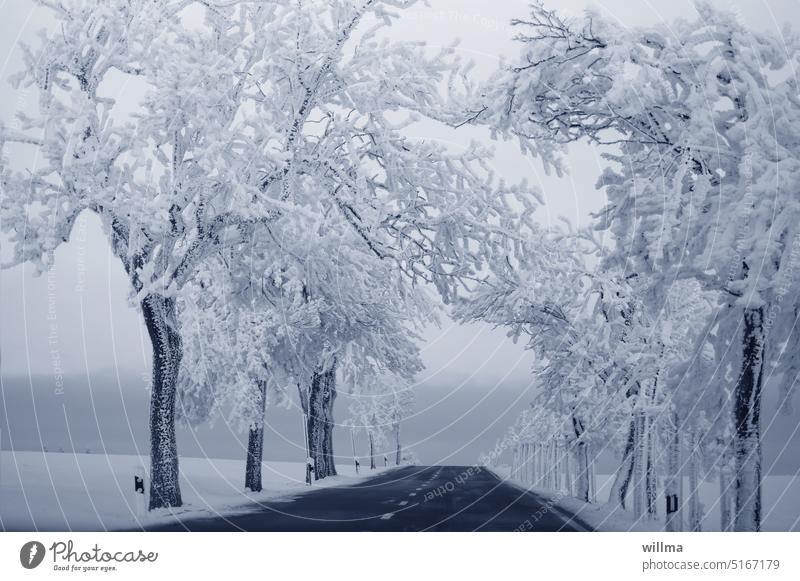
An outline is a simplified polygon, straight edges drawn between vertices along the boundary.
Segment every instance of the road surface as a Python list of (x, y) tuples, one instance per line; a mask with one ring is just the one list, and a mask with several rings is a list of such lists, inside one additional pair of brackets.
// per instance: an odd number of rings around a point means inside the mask
[(477, 467), (451, 466), (409, 466), (391, 470), (354, 485), (315, 490), (298, 496), (294, 499), (261, 503), (242, 514), (186, 520), (180, 523), (152, 527), (148, 530), (171, 531), (472, 531), (590, 531), (585, 523), (549, 504), (547, 500), (502, 481), (490, 471)]

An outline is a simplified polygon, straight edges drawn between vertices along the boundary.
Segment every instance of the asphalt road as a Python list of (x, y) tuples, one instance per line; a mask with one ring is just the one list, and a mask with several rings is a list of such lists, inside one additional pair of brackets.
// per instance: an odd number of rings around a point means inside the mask
[(161, 531), (455, 531), (586, 531), (590, 528), (578, 519), (549, 504), (547, 500), (502, 481), (490, 471), (477, 467), (455, 466), (410, 466), (388, 471), (354, 485), (314, 490), (292, 499), (256, 504), (252, 510), (234, 516), (195, 519), (149, 529)]

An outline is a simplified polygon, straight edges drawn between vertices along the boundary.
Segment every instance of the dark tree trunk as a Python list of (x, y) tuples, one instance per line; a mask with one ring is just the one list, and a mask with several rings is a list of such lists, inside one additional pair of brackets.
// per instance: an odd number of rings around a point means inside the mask
[(402, 457), (402, 451), (400, 437), (400, 422), (396, 421), (394, 424), (394, 429), (396, 449), (395, 463), (398, 467), (401, 463)]
[(312, 483), (312, 468), (308, 460), (311, 456), (310, 451), (310, 434), (308, 430), (310, 424), (309, 419), (309, 390), (302, 388), (298, 383), (298, 390), (299, 398), (303, 414), (304, 426), (304, 433), (305, 457), (304, 461), (306, 466), (306, 484), (310, 486)]
[(308, 433), (309, 453), (314, 462), (314, 476), (317, 481), (328, 476), (336, 475), (333, 447), (333, 405), (336, 397), (335, 384), (335, 365), (328, 370), (324, 372), (315, 372), (312, 379), (308, 397)]
[(323, 400), (324, 414), (325, 419), (324, 430), (325, 437), (324, 446), (324, 450), (326, 458), (327, 476), (333, 476), (337, 475), (335, 464), (335, 457), (333, 445), (333, 433), (335, 422), (333, 415), (334, 404), (337, 394), (335, 380), (335, 369), (331, 369), (326, 375), (326, 385), (325, 396)]
[(734, 507), (734, 490), (732, 484), (732, 476), (733, 472), (731, 468), (732, 463), (730, 438), (722, 437), (719, 442), (722, 447), (722, 452), (719, 462), (719, 478), (720, 528), (721, 531), (728, 531), (732, 530)]
[(763, 315), (763, 308), (745, 310), (744, 315), (742, 366), (734, 391), (734, 431), (733, 442), (735, 466), (735, 502), (734, 531), (759, 531), (761, 524), (761, 464), (760, 413), (765, 334)]
[(698, 449), (700, 445), (700, 438), (696, 429), (691, 429), (689, 436), (689, 457), (688, 478), (689, 482), (688, 505), (689, 512), (688, 521), (688, 527), (691, 532), (700, 532), (702, 529), (703, 511), (700, 499), (699, 489), (700, 485), (700, 466)]
[(263, 429), (265, 417), (266, 393), (266, 382), (261, 380), (258, 384), (260, 395), (258, 414), (258, 419), (250, 427), (249, 431), (245, 475), (245, 488), (253, 492), (260, 492), (262, 489), (262, 475), (263, 443), (264, 433)]
[(635, 411), (635, 443), (633, 457), (633, 504), (633, 514), (637, 519), (644, 516), (646, 511), (645, 507), (647, 490), (646, 467), (646, 414), (642, 411)]
[(260, 492), (262, 489), (261, 467), (263, 447), (263, 429), (260, 425), (252, 424), (249, 429), (247, 455), (245, 473), (245, 488), (253, 492)]
[(153, 352), (153, 363), (150, 410), (151, 479), (149, 509), (181, 506), (182, 502), (179, 485), (178, 457), (175, 430), (175, 412), (176, 390), (182, 352), (182, 342), (177, 321), (175, 299), (149, 293), (141, 302), (145, 323), (151, 340)]
[(371, 429), (368, 434), (369, 444), (370, 468), (372, 470), (376, 469), (375, 459), (374, 442), (374, 437)]
[(573, 415), (572, 422), (577, 444), (575, 454), (576, 458), (577, 482), (577, 498), (585, 502), (590, 502), (590, 480), (588, 454), (587, 443), (583, 441), (582, 436), (585, 430), (582, 421)]
[(323, 415), (321, 403), (321, 389), (322, 375), (314, 372), (308, 392), (308, 412), (307, 423), (308, 445), (309, 456), (313, 460), (314, 468), (314, 479), (317, 480), (324, 477), (325, 473), (323, 447), (324, 432), (322, 419)]
[(622, 458), (613, 483), (609, 498), (609, 502), (614, 502), (624, 509), (634, 469), (634, 454), (636, 443), (636, 418), (631, 418), (629, 426), (628, 434)]
[(669, 507), (666, 513), (666, 530), (671, 532), (682, 531), (682, 505), (684, 501), (682, 491), (683, 487), (682, 482), (681, 455), (680, 422), (677, 412), (672, 411), (670, 415), (668, 428), (667, 472), (664, 490)]
[(654, 452), (653, 447), (654, 444), (653, 439), (653, 420), (647, 415), (644, 420), (645, 428), (645, 433), (643, 436), (645, 448), (645, 506), (648, 517), (655, 519), (657, 516), (657, 479), (655, 463), (653, 461)]

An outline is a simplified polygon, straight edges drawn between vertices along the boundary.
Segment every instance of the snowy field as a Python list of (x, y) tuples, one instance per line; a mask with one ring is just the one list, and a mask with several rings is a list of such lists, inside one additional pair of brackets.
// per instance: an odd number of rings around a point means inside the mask
[[(588, 524), (597, 530), (614, 531), (659, 531), (664, 529), (663, 514), (665, 502), (663, 496), (659, 495), (657, 503), (660, 519), (637, 521), (629, 512), (616, 509), (606, 503), (614, 475), (597, 475), (598, 503), (588, 504), (571, 497), (566, 497), (552, 491), (532, 487), (529, 489), (540, 495), (550, 498), (553, 503), (568, 513), (575, 514)], [(765, 477), (762, 487), (763, 514), (762, 531), (800, 531), (800, 475), (770, 475)], [(704, 515), (703, 531), (720, 531), (719, 485), (717, 481), (707, 481), (700, 484), (700, 497)], [(497, 475), (507, 475), (507, 468), (496, 468)], [(689, 489), (689, 481), (684, 479), (684, 495)], [(512, 481), (519, 487), (525, 487), (520, 482)], [(688, 517), (684, 511), (684, 521)]]
[(140, 525), (203, 516), (232, 514), (244, 510), (253, 502), (290, 498), (319, 487), (345, 486), (376, 474), (367, 470), (356, 476), (353, 466), (342, 462), (337, 466), (340, 476), (317, 481), (311, 489), (304, 484), (304, 467), (302, 463), (282, 462), (266, 462), (263, 467), (263, 491), (257, 494), (243, 490), (244, 460), (180, 458), (181, 486), (184, 505), (173, 512), (160, 510), (141, 518), (137, 514), (136, 497), (133, 492), (134, 471), (142, 461), (135, 455), (107, 455), (2, 451), (0, 455), (0, 530), (52, 531), (57, 530), (111, 530), (136, 528)]

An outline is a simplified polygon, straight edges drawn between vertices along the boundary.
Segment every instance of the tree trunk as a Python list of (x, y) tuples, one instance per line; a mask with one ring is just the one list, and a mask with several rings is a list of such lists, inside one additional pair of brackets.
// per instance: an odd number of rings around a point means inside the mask
[(175, 299), (150, 293), (140, 303), (153, 350), (153, 364), (149, 420), (150, 426), (151, 479), (149, 509), (182, 506), (179, 482), (178, 456), (175, 429), (175, 407), (177, 383), (182, 353), (182, 342), (177, 321)]
[(527, 444), (526, 455), (526, 476), (528, 484), (532, 486), (534, 479), (534, 444)]
[(308, 407), (307, 428), (309, 457), (313, 460), (314, 470), (314, 479), (318, 480), (325, 477), (326, 473), (324, 451), (324, 416), (322, 405), (321, 387), (322, 377), (321, 373), (314, 373), (308, 392)]
[(623, 510), (626, 506), (626, 501), (633, 474), (634, 462), (634, 451), (636, 447), (636, 418), (632, 417), (629, 424), (628, 434), (620, 465), (615, 476), (615, 479), (610, 492), (609, 501), (618, 504)]
[(732, 530), (733, 524), (733, 517), (735, 504), (731, 466), (731, 447), (728, 439), (723, 439), (722, 443), (723, 447), (719, 465), (719, 475), (720, 531), (728, 531)]
[(673, 412), (670, 416), (668, 428), (667, 475), (664, 490), (668, 505), (673, 512), (666, 511), (666, 531), (676, 532), (682, 530), (682, 505), (683, 501), (682, 488), (682, 477), (681, 464), (679, 419), (677, 413)]
[(370, 465), (370, 469), (372, 470), (376, 469), (375, 458), (374, 441), (374, 437), (371, 429), (368, 433), (369, 447)]
[(303, 415), (303, 432), (305, 451), (305, 456), (304, 460), (305, 466), (305, 474), (306, 484), (311, 486), (312, 482), (312, 468), (309, 462), (310, 455), (310, 435), (308, 429), (310, 424), (309, 419), (309, 390), (298, 384), (298, 389), (299, 399)]
[(245, 488), (253, 492), (260, 492), (262, 489), (262, 472), (264, 425), (266, 398), (266, 381), (260, 381), (258, 385), (260, 393), (260, 398), (257, 405), (259, 405), (257, 421), (250, 426), (248, 438), (248, 444), (245, 474)]
[(572, 457), (573, 455), (569, 441), (565, 440), (563, 444), (563, 459), (564, 485), (565, 493), (571, 496), (575, 495), (573, 476), (573, 466)]
[(324, 402), (325, 420), (325, 424), (324, 428), (325, 434), (325, 449), (327, 472), (327, 476), (334, 476), (338, 474), (335, 465), (335, 457), (333, 445), (333, 431), (335, 426), (335, 422), (333, 414), (334, 404), (337, 395), (336, 386), (335, 367), (332, 367), (326, 374), (326, 386)]
[(400, 466), (402, 458), (402, 453), (400, 437), (400, 422), (396, 421), (394, 424), (394, 429), (396, 448), (396, 453), (395, 462), (396, 466)]
[(516, 460), (515, 478), (520, 481), (524, 481), (524, 454), (525, 444), (521, 443), (517, 445)]
[(732, 530), (734, 506), (734, 499), (731, 493), (731, 484), (729, 475), (727, 471), (721, 469), (719, 472), (720, 518), (720, 530), (724, 532)]
[(734, 392), (734, 431), (733, 442), (735, 466), (735, 502), (734, 531), (761, 531), (761, 464), (760, 413), (765, 335), (763, 317), (763, 308), (745, 310), (742, 343), (742, 367)]
[(511, 462), (510, 477), (515, 479), (516, 462), (517, 450), (519, 445), (517, 444), (512, 448), (511, 453)]
[(540, 487), (544, 486), (543, 481), (544, 476), (546, 472), (546, 468), (544, 464), (544, 459), (543, 444), (536, 444), (536, 485)]
[(648, 510), (648, 488), (649, 482), (648, 477), (647, 454), (647, 414), (641, 410), (635, 413), (636, 426), (635, 431), (636, 431), (633, 466), (633, 513), (635, 517), (640, 518), (646, 515)]
[(534, 462), (535, 454), (534, 452), (535, 448), (535, 444), (530, 443), (532, 444), (528, 444), (526, 457), (527, 461), (527, 471), (526, 469), (528, 484), (532, 486), (534, 481), (535, 469)]
[(316, 480), (322, 479), (328, 476), (336, 475), (334, 459), (332, 434), (333, 428), (333, 405), (336, 397), (335, 384), (335, 365), (325, 372), (314, 372), (309, 391), (308, 436), (309, 444), (309, 453), (315, 464), (314, 476)]
[(588, 445), (584, 442), (579, 442), (576, 446), (575, 452), (576, 476), (576, 497), (585, 502), (591, 502), (591, 491), (590, 470), (588, 450)]
[(563, 473), (562, 458), (562, 447), (560, 439), (554, 439), (554, 476), (555, 480), (554, 485), (554, 490), (558, 491), (562, 490)]
[(657, 482), (656, 467), (654, 461), (654, 440), (653, 419), (647, 415), (644, 420), (645, 428), (645, 432), (644, 439), (646, 444), (645, 449), (645, 504), (647, 516), (652, 519), (657, 518)]
[(702, 530), (703, 510), (700, 502), (699, 493), (700, 480), (699, 475), (699, 465), (698, 452), (699, 440), (695, 431), (692, 431), (690, 438), (689, 477), (689, 529), (694, 532), (698, 532)]
[(263, 429), (260, 425), (252, 424), (249, 429), (247, 454), (245, 472), (245, 488), (253, 492), (260, 492), (262, 488), (261, 468), (263, 445)]
[(582, 436), (585, 430), (582, 421), (573, 415), (572, 418), (573, 429), (576, 437), (575, 456), (576, 472), (576, 497), (585, 502), (590, 502), (590, 484), (589, 463), (587, 445)]

